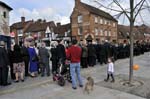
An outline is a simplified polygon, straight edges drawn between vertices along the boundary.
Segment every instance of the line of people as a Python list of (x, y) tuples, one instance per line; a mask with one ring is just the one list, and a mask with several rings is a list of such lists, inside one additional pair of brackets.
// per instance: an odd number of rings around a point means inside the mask
[[(2, 41), (0, 41), (0, 85), (5, 86), (11, 84), (7, 82), (8, 77), (9, 67), (10, 67), (11, 78), (16, 83), (20, 81), (24, 82), (26, 76), (36, 77), (40, 72), (42, 77), (43, 77), (46, 73), (48, 77), (52, 73), (57, 73), (58, 68), (58, 64), (62, 63), (65, 67), (65, 62), (67, 59), (70, 60), (76, 61), (77, 64), (81, 62), (81, 67), (84, 68), (92, 67), (97, 64), (97, 60), (101, 65), (103, 64), (107, 64), (108, 62), (108, 58), (113, 56), (115, 60), (120, 59), (126, 58), (130, 56), (130, 47), (129, 43), (125, 40), (122, 44), (118, 44), (115, 42), (111, 43), (107, 40), (96, 43), (98, 44), (93, 44), (92, 41), (87, 42), (83, 41), (81, 41), (78, 45), (80, 49), (81, 47), (81, 52), (79, 51), (75, 51), (73, 50), (77, 45), (77, 41), (73, 39), (72, 43), (68, 43), (67, 48), (64, 44), (63, 40), (59, 40), (56, 42), (52, 42), (50, 52), (48, 49), (47, 50), (44, 42), (42, 42), (40, 47), (38, 49), (33, 41), (29, 43), (25, 42), (24, 41), (24, 45), (22, 47), (16, 44), (14, 46), (12, 43), (11, 49), (6, 50), (5, 47), (5, 43)], [(144, 54), (144, 52), (150, 51), (150, 44), (147, 42), (141, 41), (137, 41), (134, 45), (134, 53), (135, 57), (137, 55)], [(70, 72), (72, 77), (74, 80), (73, 76), (75, 71), (70, 67), (71, 68)], [(52, 63), (52, 72), (50, 72), (50, 60)], [(75, 86), (75, 82), (73, 82), (73, 87), (75, 90), (76, 84)], [(69, 52), (71, 47), (73, 51)], [(81, 81), (82, 83), (81, 79), (79, 75), (80, 83)], [(80, 64), (76, 66), (79, 68)], [(82, 84), (81, 82), (81, 86), (82, 86)]]
[[(130, 55), (130, 45), (125, 39), (122, 44), (121, 42), (120, 44), (119, 44), (115, 42), (111, 42), (111, 43), (107, 40), (99, 42), (96, 44), (92, 44), (92, 41), (87, 42), (87, 43), (84, 41), (81, 42), (80, 45), (82, 49), (81, 62), (82, 69), (83, 68), (87, 68), (88, 66), (93, 67), (96, 63), (97, 61), (97, 59), (100, 64), (101, 65), (106, 64), (108, 63), (108, 59), (109, 57), (113, 57), (116, 62), (117, 59), (121, 59), (128, 58)], [(150, 43), (142, 41), (136, 41), (134, 44), (134, 56), (138, 56), (139, 55), (144, 54), (144, 52), (146, 52), (150, 51)]]

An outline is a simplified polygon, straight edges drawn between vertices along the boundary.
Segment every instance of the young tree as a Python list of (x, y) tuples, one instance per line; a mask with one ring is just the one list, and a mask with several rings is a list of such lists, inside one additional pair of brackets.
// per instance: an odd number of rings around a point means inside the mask
[[(114, 11), (118, 13), (117, 16), (119, 17), (124, 14), (127, 18), (130, 24), (130, 57), (129, 72), (129, 83), (131, 84), (133, 77), (133, 51), (134, 45), (133, 47), (134, 40), (133, 33), (133, 29), (135, 21), (138, 15), (140, 15), (141, 11), (146, 10), (144, 9), (150, 10), (149, 8), (150, 8), (149, 4), (150, 2), (146, 0), (127, 0), (129, 1), (125, 0), (91, 0), (95, 2), (99, 5), (99, 6), (111, 11)], [(129, 8), (126, 8), (125, 5), (127, 5), (129, 4)], [(122, 3), (123, 1), (125, 3), (123, 3), (124, 5), (122, 5)]]

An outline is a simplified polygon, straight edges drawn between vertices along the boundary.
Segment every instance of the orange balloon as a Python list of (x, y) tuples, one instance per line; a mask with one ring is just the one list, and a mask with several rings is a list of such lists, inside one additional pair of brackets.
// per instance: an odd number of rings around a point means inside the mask
[(139, 69), (139, 65), (135, 64), (133, 67), (133, 70), (138, 70)]

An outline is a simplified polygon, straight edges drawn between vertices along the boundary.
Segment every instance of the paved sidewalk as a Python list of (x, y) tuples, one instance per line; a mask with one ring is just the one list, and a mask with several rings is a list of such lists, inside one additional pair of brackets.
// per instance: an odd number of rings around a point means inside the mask
[[(72, 90), (71, 85), (70, 83), (67, 83), (65, 87), (61, 87), (57, 85), (57, 84), (53, 82), (51, 77), (46, 77), (40, 78), (42, 77), (38, 77), (36, 78), (27, 78), (25, 82), (15, 83), (7, 87), (0, 87), (0, 99), (68, 99), (72, 98), (75, 99), (79, 98), (88, 99), (94, 98), (92, 99), (102, 99), (106, 98), (113, 99), (145, 99), (140, 97), (126, 93), (111, 89), (110, 89), (95, 85), (94, 91), (89, 95), (85, 94), (83, 94), (83, 89), (79, 88), (76, 90)], [(140, 70), (133, 73), (137, 76), (139, 77), (143, 77), (149, 79), (150, 79), (149, 75), (150, 73), (150, 67), (149, 65), (150, 57), (148, 53), (147, 53), (144, 55), (139, 56), (134, 59), (135, 63), (140, 65)], [(106, 76), (106, 65), (100, 66), (101, 65), (97, 65), (93, 68), (83, 69), (82, 71), (82, 75), (84, 78), (84, 82), (86, 82), (85, 79), (87, 76), (91, 76), (94, 78), (95, 82), (96, 83), (97, 83), (103, 80)], [(127, 74), (128, 76), (129, 70), (129, 59), (125, 59), (121, 60), (118, 60), (115, 64), (115, 71), (116, 75), (121, 74)]]

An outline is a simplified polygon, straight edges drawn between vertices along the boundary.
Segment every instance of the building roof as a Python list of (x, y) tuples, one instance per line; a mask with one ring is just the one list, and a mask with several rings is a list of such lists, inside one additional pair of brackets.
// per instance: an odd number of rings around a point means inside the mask
[(149, 27), (144, 24), (140, 25), (142, 26), (136, 26), (136, 27), (141, 33), (150, 34), (150, 27)]
[(29, 23), (31, 24), (27, 27), (29, 28), (27, 28), (23, 31), (27, 33), (30, 32), (35, 32), (46, 31), (46, 30), (49, 25), (49, 28), (53, 28), (54, 29), (56, 27), (54, 22), (53, 21), (47, 22), (41, 22), (43, 21), (39, 22), (41, 21), (37, 21), (35, 22)]
[[(118, 38), (121, 39), (129, 39), (130, 27), (131, 26), (118, 25)], [(139, 31), (135, 26), (133, 29), (133, 35), (135, 39), (143, 38), (144, 34)]]
[(71, 30), (71, 24), (69, 22), (68, 24), (57, 26), (55, 29), (55, 33), (59, 34), (58, 35), (58, 37), (64, 37), (66, 32), (67, 32), (70, 31), (70, 32), (69, 33), (68, 35), (67, 33), (67, 36), (71, 36), (71, 34), (70, 34), (71, 31), (69, 30)]
[(2, 6), (7, 8), (9, 10), (14, 10), (12, 8), (5, 3), (1, 1), (0, 0), (0, 5), (2, 5)]
[(18, 22), (11, 25), (10, 28), (11, 32), (13, 29), (23, 29), (24, 27), (25, 26), (30, 23), (34, 21), (31, 20), (29, 21), (27, 21), (23, 23), (24, 22)]
[(108, 13), (105, 12), (99, 9), (87, 4), (81, 2), (81, 3), (86, 9), (92, 13), (106, 18), (114, 21), (119, 22), (117, 20)]

